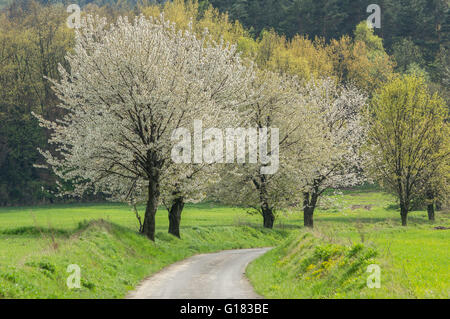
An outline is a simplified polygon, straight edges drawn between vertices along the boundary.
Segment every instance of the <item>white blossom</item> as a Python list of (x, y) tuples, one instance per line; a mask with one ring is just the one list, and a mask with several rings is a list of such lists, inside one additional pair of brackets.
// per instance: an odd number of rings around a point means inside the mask
[(105, 19), (89, 16), (82, 20), (80, 28), (76, 30), (76, 44), (73, 53), (66, 57), (71, 68), (58, 67), (62, 78), (59, 82), (51, 80), (54, 89), (61, 102), (60, 107), (67, 111), (60, 121), (51, 122), (39, 117), (41, 125), (53, 131), (49, 142), (55, 145), (57, 154), (41, 151), (47, 162), (59, 178), (73, 182), (75, 189), (70, 194), (80, 196), (89, 189), (111, 195), (113, 199), (124, 200), (134, 193), (133, 197), (138, 198), (145, 193), (154, 216), (158, 203), (161, 181), (173, 184), (171, 180), (178, 175), (165, 172), (171, 167), (170, 153), (172, 148), (171, 134), (176, 128), (190, 126), (195, 119), (201, 119), (207, 125), (212, 126), (234, 116), (237, 109), (243, 106), (248, 85), (254, 77), (251, 64), (242, 62), (233, 45), (218, 44), (209, 39), (206, 32), (202, 38), (197, 38), (191, 30), (177, 32), (175, 26), (161, 16), (157, 20), (137, 16), (132, 24), (125, 18), (119, 18), (116, 23), (108, 26)]

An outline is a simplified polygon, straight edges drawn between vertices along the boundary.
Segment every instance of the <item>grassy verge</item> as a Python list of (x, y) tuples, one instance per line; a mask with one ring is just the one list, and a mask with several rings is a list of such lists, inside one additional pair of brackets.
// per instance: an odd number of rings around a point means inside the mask
[[(283, 244), (251, 263), (247, 269), (247, 275), (258, 293), (268, 298), (450, 298), (449, 251), (448, 230), (437, 230), (425, 220), (421, 224), (417, 218), (416, 223), (405, 228), (387, 221), (380, 221), (372, 223), (352, 222), (328, 225), (323, 223), (313, 231), (302, 229), (299, 234), (293, 234)], [(381, 272), (381, 288), (370, 288), (366, 285), (369, 274), (366, 267), (371, 264), (379, 265)], [(440, 223), (448, 225), (447, 213), (445, 214)]]
[[(0, 243), (10, 245), (7, 251), (11, 254), (0, 258), (0, 298), (121, 298), (146, 276), (158, 271), (167, 265), (197, 253), (211, 252), (226, 249), (258, 247), (276, 245), (287, 235), (283, 230), (271, 231), (243, 226), (212, 226), (192, 227), (184, 230), (182, 241), (160, 230), (154, 244), (131, 229), (102, 220), (83, 223), (73, 230), (38, 229), (31, 227), (4, 230), (0, 235)], [(66, 282), (69, 275), (66, 268), (71, 264), (77, 264), (81, 270), (81, 289), (68, 289)], [(25, 254), (19, 253), (28, 244), (34, 250)], [(18, 251), (20, 258), (14, 255), (14, 250)]]
[(283, 244), (252, 263), (247, 269), (247, 273), (257, 292), (269, 298), (333, 298), (352, 297), (358, 295), (366, 285), (366, 280), (363, 275), (367, 266), (376, 262), (377, 251), (373, 248), (360, 244), (356, 244), (349, 246), (324, 242), (310, 233), (306, 232), (300, 236), (292, 237)]

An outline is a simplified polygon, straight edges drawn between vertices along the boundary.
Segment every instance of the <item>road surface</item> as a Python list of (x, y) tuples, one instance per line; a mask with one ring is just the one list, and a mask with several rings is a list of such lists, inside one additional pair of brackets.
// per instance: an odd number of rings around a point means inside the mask
[(215, 253), (197, 255), (171, 265), (167, 267), (145, 280), (133, 291), (128, 294), (126, 298), (137, 299), (228, 299), (232, 298), (247, 299), (252, 299), (261, 298), (261, 296), (257, 295), (244, 275), (246, 266), (254, 259), (271, 249), (269, 248), (259, 248), (255, 249), (250, 249), (228, 250)]

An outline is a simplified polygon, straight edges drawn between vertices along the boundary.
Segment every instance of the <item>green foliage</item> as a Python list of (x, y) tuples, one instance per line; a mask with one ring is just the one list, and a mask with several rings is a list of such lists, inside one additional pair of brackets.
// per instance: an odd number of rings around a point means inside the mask
[(331, 60), (333, 61), (333, 67), (339, 80), (346, 83), (350, 82), (355, 84), (370, 95), (372, 95), (376, 89), (380, 87), (393, 76), (393, 61), (385, 51), (381, 39), (373, 33), (373, 30), (368, 27), (366, 22), (360, 22), (355, 29), (355, 39), (353, 40), (348, 36), (344, 36), (337, 40), (332, 39), (329, 48)]
[(448, 148), (449, 125), (446, 121), (448, 114), (445, 102), (436, 94), (430, 95), (424, 79), (413, 74), (398, 77), (390, 82), (380, 89), (373, 99), (369, 117), (370, 128), (368, 144), (368, 151), (370, 155), (369, 170), (381, 185), (392, 192), (397, 196), (405, 218), (404, 223), (406, 225), (406, 215), (411, 206), (414, 197), (419, 197), (427, 181), (431, 179), (449, 159), (450, 154)]
[(405, 72), (406, 74), (415, 76), (419, 78), (423, 78), (427, 84), (430, 80), (430, 77), (426, 70), (417, 63), (414, 62), (410, 64), (407, 67)]
[[(354, 26), (368, 17), (367, 8), (374, 1), (366, 0), (281, 0), (277, 1), (267, 0), (263, 1), (259, 0), (226, 1), (222, 0), (208, 0), (212, 5), (224, 12), (228, 11), (233, 19), (241, 21), (245, 27), (254, 29), (254, 34), (259, 35), (262, 30), (272, 28), (290, 38), (297, 34), (306, 35), (313, 39), (317, 36), (324, 37), (328, 40), (341, 38), (342, 36), (352, 34)], [(431, 62), (435, 57), (440, 45), (445, 44), (449, 35), (449, 6), (445, 0), (435, 0), (431, 1), (423, 0), (381, 0), (376, 3), (381, 6), (382, 29), (375, 32), (381, 34), (389, 51), (394, 43), (403, 38), (414, 39), (415, 43), (425, 52), (427, 61)]]
[(369, 27), (366, 21), (362, 21), (357, 25), (354, 33), (354, 37), (355, 41), (359, 41), (365, 43), (368, 50), (374, 54), (381, 54), (385, 53), (384, 50), (383, 43), (381, 38), (374, 34), (374, 29)]
[(46, 146), (46, 132), (40, 128), (37, 122), (31, 115), (32, 111), (51, 117), (59, 115), (54, 110), (57, 101), (45, 76), (56, 78), (58, 73), (57, 69), (58, 63), (63, 63), (66, 52), (72, 45), (73, 34), (65, 27), (66, 12), (62, 6), (52, 6), (44, 7), (33, 1), (23, 1), (12, 4), (7, 13), (0, 12), (0, 163), (0, 205), (8, 205), (22, 203), (37, 203), (43, 201), (47, 195), (40, 189), (54, 183), (51, 176), (34, 168), (33, 165), (39, 162), (40, 158), (37, 148)]
[(421, 50), (411, 39), (403, 38), (394, 44), (392, 49), (394, 58), (396, 62), (396, 69), (401, 72), (405, 72), (411, 64), (415, 64), (419, 67), (423, 67), (425, 63)]

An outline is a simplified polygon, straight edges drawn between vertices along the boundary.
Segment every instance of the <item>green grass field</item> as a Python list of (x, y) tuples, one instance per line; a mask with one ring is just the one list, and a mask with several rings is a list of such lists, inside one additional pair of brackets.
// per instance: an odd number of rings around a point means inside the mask
[[(168, 234), (167, 212), (163, 210), (158, 212), (156, 241), (153, 243), (137, 233), (137, 220), (127, 205), (95, 204), (91, 205), (63, 205), (44, 207), (5, 208), (0, 210), (0, 298), (122, 298), (144, 278), (168, 265), (197, 253), (212, 252), (227, 249), (246, 248), (278, 245), (289, 233), (279, 229), (274, 231), (266, 230), (260, 227), (237, 226), (243, 220), (256, 222), (258, 218), (246, 216), (241, 210), (230, 208), (213, 206), (209, 204), (187, 205), (183, 218), (182, 241)], [(68, 275), (67, 266), (71, 264), (76, 264), (81, 267), (82, 289), (68, 289), (66, 283)]]
[[(449, 212), (438, 212), (435, 223), (428, 222), (426, 211), (417, 211), (410, 214), (408, 227), (401, 227), (399, 212), (393, 206), (393, 198), (388, 195), (376, 192), (350, 192), (336, 200), (336, 207), (320, 211), (316, 216), (316, 226), (313, 231), (301, 229), (299, 234), (293, 234), (284, 244), (253, 262), (246, 271), (257, 292), (269, 298), (450, 298), (450, 239), (449, 230), (435, 230), (436, 225), (450, 227)], [(366, 282), (369, 275), (366, 271), (369, 264), (376, 264), (380, 266), (381, 274), (381, 289), (368, 289)]]
[[(449, 298), (449, 253), (450, 244), (448, 230), (434, 230), (435, 225), (450, 226), (449, 213), (438, 212), (435, 224), (428, 222), (425, 211), (411, 212), (408, 228), (401, 227), (399, 214), (391, 196), (375, 191), (348, 191), (342, 196), (329, 196), (316, 213), (314, 231), (304, 230), (302, 213), (279, 214), (274, 230), (261, 229), (261, 216), (248, 215), (243, 209), (220, 206), (209, 203), (187, 205), (182, 218), (181, 241), (167, 234), (167, 211), (161, 209), (157, 215), (157, 241), (153, 243), (137, 233), (137, 220), (128, 206), (117, 204), (80, 204), (34, 207), (0, 208), (0, 298), (122, 298), (142, 279), (169, 264), (197, 253), (218, 251), (224, 249), (274, 246), (278, 247), (252, 263), (246, 271), (257, 292), (269, 298)], [(366, 277), (365, 268), (368, 263), (380, 264), (382, 274), (381, 289), (368, 289), (365, 284)], [(66, 285), (67, 267), (72, 263), (81, 267), (82, 288), (69, 290)]]

